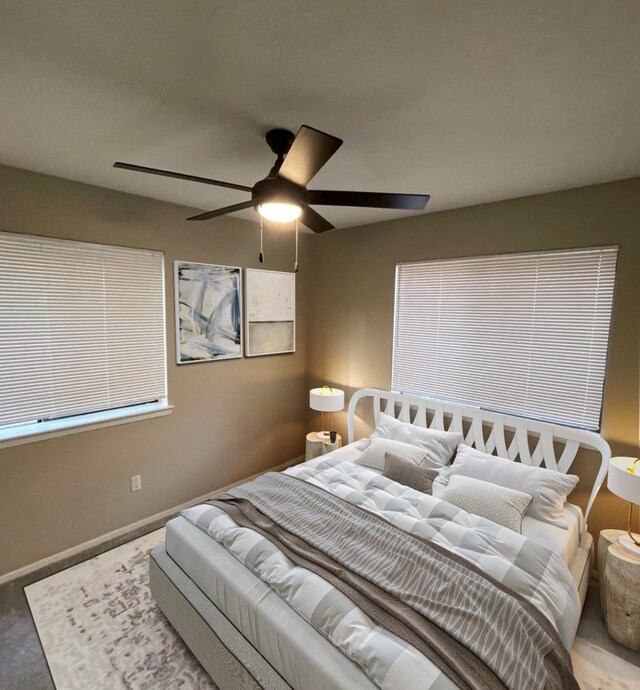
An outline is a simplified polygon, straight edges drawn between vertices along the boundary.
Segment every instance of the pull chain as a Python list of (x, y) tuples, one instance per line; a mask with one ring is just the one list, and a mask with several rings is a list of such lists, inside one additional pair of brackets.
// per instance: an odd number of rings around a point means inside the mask
[(294, 272), (298, 272), (299, 268), (298, 257), (298, 246), (299, 224), (297, 218), (295, 224), (295, 257)]
[(264, 263), (263, 242), (263, 219), (261, 215), (260, 220), (260, 244), (259, 261), (261, 264)]

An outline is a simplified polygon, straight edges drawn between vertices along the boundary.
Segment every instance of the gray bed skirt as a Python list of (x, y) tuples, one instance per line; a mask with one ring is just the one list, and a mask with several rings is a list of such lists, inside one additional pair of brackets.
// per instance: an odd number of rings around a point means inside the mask
[(163, 545), (151, 551), (149, 562), (150, 585), (152, 596), (164, 614), (211, 677), (221, 690), (292, 690), (289, 686), (273, 668), (239, 632), (220, 611), (189, 578), (167, 553)]

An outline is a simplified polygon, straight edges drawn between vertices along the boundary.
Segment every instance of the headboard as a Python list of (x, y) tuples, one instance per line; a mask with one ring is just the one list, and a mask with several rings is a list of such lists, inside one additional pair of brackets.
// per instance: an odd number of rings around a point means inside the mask
[[(355, 414), (358, 403), (365, 398), (371, 398), (375, 422), (382, 411), (404, 422), (435, 429), (453, 431), (463, 434), (465, 443), (481, 451), (524, 463), (528, 465), (542, 466), (555, 471), (568, 473), (580, 447), (600, 453), (600, 467), (585, 510), (585, 523), (598, 492), (606, 476), (611, 453), (608, 443), (599, 435), (591, 432), (520, 417), (511, 416), (417, 396), (374, 389), (359, 389), (351, 397), (348, 409), (348, 430), (349, 444), (354, 441)], [(557, 458), (556, 446), (562, 448)]]

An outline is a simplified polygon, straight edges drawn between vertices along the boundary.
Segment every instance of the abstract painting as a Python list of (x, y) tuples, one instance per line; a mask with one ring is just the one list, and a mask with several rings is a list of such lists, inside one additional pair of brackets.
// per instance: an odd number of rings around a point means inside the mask
[(176, 341), (177, 363), (182, 364), (236, 358), (242, 357), (242, 323), (241, 268), (233, 267), (176, 261), (174, 265), (175, 298), (176, 302)]
[(246, 356), (254, 356), (295, 352), (295, 273), (249, 269), (245, 269), (246, 311)]

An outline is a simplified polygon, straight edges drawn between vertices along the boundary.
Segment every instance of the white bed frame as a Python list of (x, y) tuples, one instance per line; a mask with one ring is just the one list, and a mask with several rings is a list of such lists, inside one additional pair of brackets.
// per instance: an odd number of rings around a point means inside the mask
[[(585, 525), (580, 544), (571, 569), (582, 604), (585, 599), (593, 553), (593, 541), (586, 531), (586, 520), (596, 495), (605, 478), (611, 451), (604, 439), (593, 433), (424, 398), (372, 389), (363, 389), (355, 392), (351, 398), (348, 410), (348, 427), (349, 443), (353, 442), (357, 406), (363, 399), (370, 398), (373, 405), (374, 419), (383, 411), (403, 421), (435, 429), (456, 431), (464, 435), (465, 443), (483, 451), (526, 463), (566, 473), (570, 468), (580, 447), (599, 452), (601, 457), (599, 470), (585, 512)], [(171, 559), (163, 545), (151, 552), (150, 565), (150, 585), (154, 598), (171, 623), (220, 688), (224, 690), (291, 690), (289, 685), (195, 584)], [(530, 451), (530, 439), (534, 439), (536, 450)], [(562, 448), (557, 458), (555, 448)]]
[[(516, 417), (418, 396), (374, 389), (359, 389), (351, 397), (348, 409), (348, 443), (355, 441), (354, 430), (357, 405), (364, 399), (371, 398), (375, 422), (381, 411), (402, 421), (424, 427), (461, 433), (466, 444), (486, 453), (493, 454), (529, 465), (543, 466), (551, 470), (568, 473), (580, 447), (600, 453), (600, 466), (584, 514), (585, 519), (584, 534), (589, 514), (597, 494), (606, 476), (611, 455), (610, 445), (600, 436), (589, 431), (566, 427), (520, 417)], [(536, 444), (532, 453), (530, 445), (532, 441)]]

